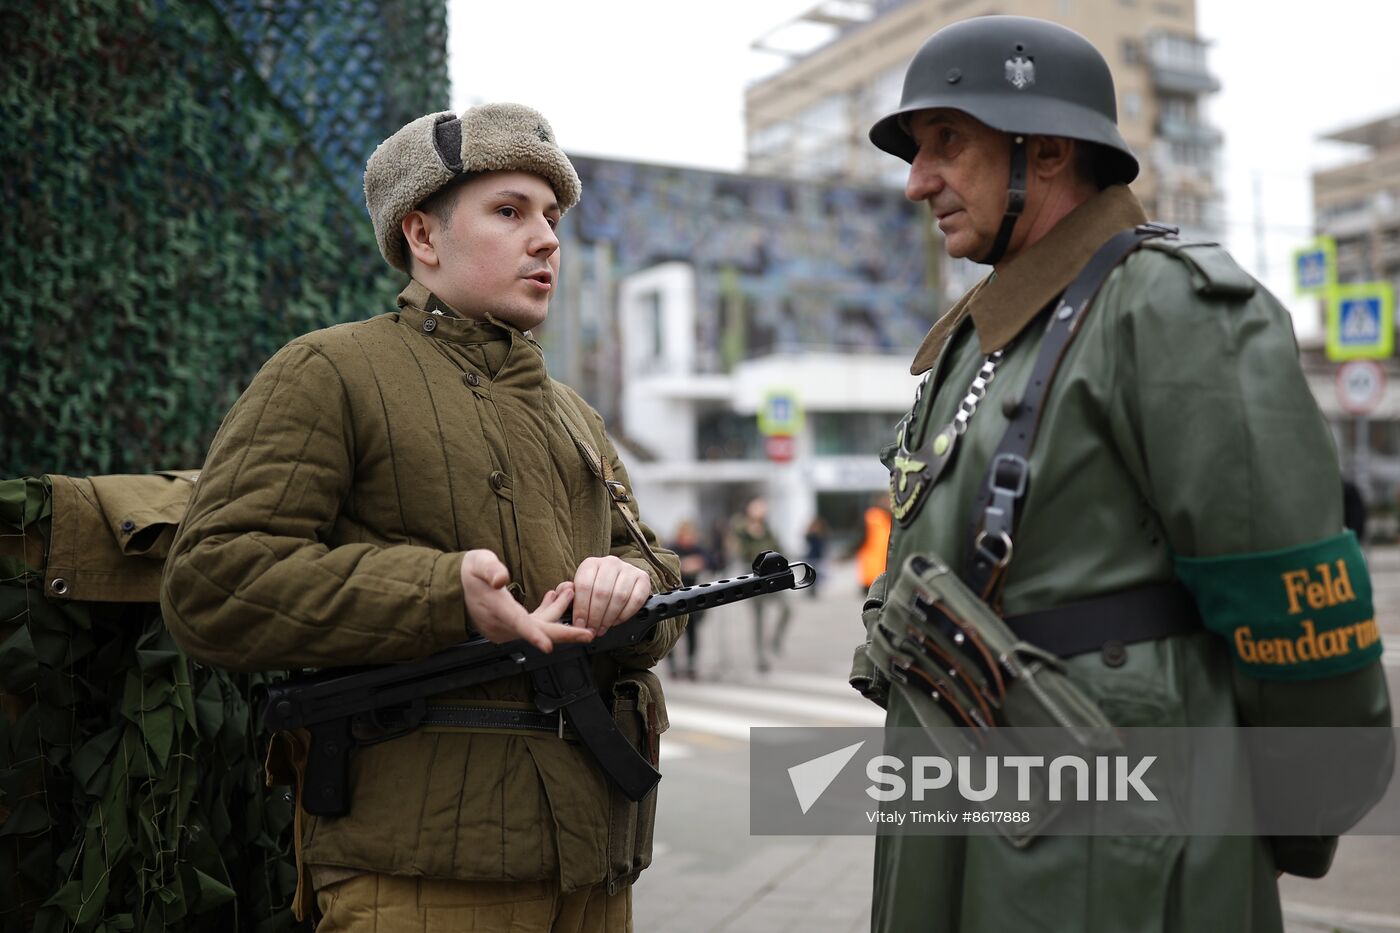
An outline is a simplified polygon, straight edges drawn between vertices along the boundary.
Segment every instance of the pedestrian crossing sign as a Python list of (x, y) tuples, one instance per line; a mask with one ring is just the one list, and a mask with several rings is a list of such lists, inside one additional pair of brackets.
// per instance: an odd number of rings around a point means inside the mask
[(1304, 248), (1294, 251), (1295, 290), (1300, 294), (1306, 295), (1310, 294), (1323, 295), (1336, 281), (1336, 246), (1335, 239), (1329, 236), (1321, 236)]
[(1393, 287), (1387, 281), (1338, 286), (1328, 295), (1327, 332), (1327, 354), (1329, 359), (1336, 361), (1355, 359), (1381, 359), (1393, 355), (1395, 326)]
[(761, 434), (765, 436), (782, 435), (793, 435), (800, 432), (802, 425), (802, 412), (795, 393), (787, 390), (771, 389), (765, 395), (758, 412), (758, 426)]

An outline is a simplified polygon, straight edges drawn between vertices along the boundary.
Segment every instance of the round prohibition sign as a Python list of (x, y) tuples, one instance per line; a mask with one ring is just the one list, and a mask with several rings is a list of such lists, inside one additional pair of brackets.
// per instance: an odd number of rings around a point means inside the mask
[(1384, 393), (1386, 382), (1384, 371), (1379, 364), (1371, 360), (1354, 360), (1344, 363), (1338, 370), (1336, 376), (1336, 387), (1341, 407), (1350, 414), (1364, 415), (1372, 413), (1378, 405)]

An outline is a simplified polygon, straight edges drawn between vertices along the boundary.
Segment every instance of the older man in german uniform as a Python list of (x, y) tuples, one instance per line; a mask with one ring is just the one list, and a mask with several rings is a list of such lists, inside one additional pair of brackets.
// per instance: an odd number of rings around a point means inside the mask
[[(914, 405), (882, 459), (890, 469), (894, 524), (889, 572), (915, 554), (936, 555), (1024, 638), (1067, 659), (1070, 678), (1122, 726), (1388, 725), (1389, 710), (1364, 563), (1354, 537), (1343, 531), (1338, 467), (1332, 441), (1300, 370), (1288, 312), (1217, 245), (1184, 241), (1148, 221), (1129, 188), (1139, 165), (1118, 132), (1112, 79), (1101, 55), (1077, 33), (1041, 20), (993, 16), (956, 23), (933, 35), (909, 66), (900, 106), (870, 130), (873, 143), (910, 163), (907, 197), (928, 203), (950, 254), (990, 265), (992, 271), (937, 322), (916, 354), (911, 372), (924, 377)], [(999, 837), (888, 836), (878, 839), (872, 928), (881, 931), (1096, 931), (1279, 931), (1282, 927), (1276, 877), (1281, 870), (1315, 878), (1327, 871), (1336, 842), (1330, 838), (1045, 836), (1017, 849)], [(852, 681), (888, 709), (889, 726), (917, 725), (908, 704), (862, 647)], [(1349, 589), (1320, 612), (1305, 604), (1321, 565), (1348, 576)], [(1308, 636), (1331, 631), (1330, 657), (1305, 659), (1256, 646)], [(872, 587), (865, 615), (868, 627), (889, 615), (883, 578)]]

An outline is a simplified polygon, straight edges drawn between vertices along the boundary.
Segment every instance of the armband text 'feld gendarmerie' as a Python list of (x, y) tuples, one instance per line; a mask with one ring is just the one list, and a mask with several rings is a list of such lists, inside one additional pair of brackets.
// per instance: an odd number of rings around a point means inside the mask
[(1176, 573), (1194, 596), (1206, 627), (1227, 640), (1236, 664), (1248, 675), (1269, 680), (1311, 680), (1355, 671), (1382, 656), (1381, 636), (1374, 616), (1370, 578), (1355, 535), (1349, 532), (1285, 550), (1208, 558), (1176, 558)]

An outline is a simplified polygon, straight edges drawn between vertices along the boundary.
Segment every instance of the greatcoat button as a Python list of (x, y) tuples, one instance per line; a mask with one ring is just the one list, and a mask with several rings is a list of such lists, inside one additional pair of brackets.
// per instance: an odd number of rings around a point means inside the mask
[(505, 484), (507, 478), (503, 472), (496, 470), (490, 474), (489, 482), (493, 489), (500, 490)]
[(130, 519), (126, 519), (121, 524), (121, 531), (125, 533), (131, 533), (135, 528), (135, 522)]
[(431, 333), (437, 328), (437, 320), (433, 317), (427, 317), (422, 324), (422, 330), (426, 333)]
[(472, 372), (468, 372), (464, 374), (464, 380), (467, 385), (473, 387), (479, 386), (480, 382), (478, 375)]
[(1121, 641), (1113, 640), (1104, 643), (1102, 650), (1102, 655), (1105, 665), (1116, 668), (1121, 666), (1127, 661), (1127, 648)]

